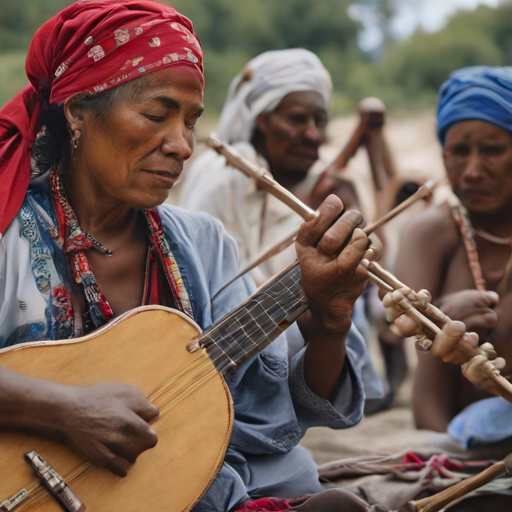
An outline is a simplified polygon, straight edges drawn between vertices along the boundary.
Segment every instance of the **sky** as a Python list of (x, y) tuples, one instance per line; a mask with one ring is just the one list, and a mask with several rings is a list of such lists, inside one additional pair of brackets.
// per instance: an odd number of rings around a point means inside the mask
[[(428, 32), (434, 32), (441, 29), (450, 15), (461, 9), (471, 10), (480, 5), (487, 5), (495, 8), (500, 4), (500, 0), (395, 0), (397, 12), (390, 25), (390, 30), (395, 38), (402, 39), (411, 35), (418, 27)], [(356, 2), (349, 9), (349, 15), (363, 23), (364, 29), (359, 36), (359, 46), (366, 51), (376, 50), (382, 42), (383, 35), (378, 25), (378, 21), (372, 9)]]

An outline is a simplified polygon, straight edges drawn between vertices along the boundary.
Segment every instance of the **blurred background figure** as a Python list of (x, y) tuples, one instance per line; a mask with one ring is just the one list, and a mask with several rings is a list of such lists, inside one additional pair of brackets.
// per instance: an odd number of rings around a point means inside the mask
[[(511, 304), (510, 272), (512, 229), (512, 67), (482, 67), (463, 68), (453, 73), (440, 90), (438, 112), (438, 136), (443, 145), (443, 158), (448, 178), (455, 197), (419, 215), (403, 232), (396, 268), (397, 277), (415, 289), (428, 289), (434, 300), (451, 318), (463, 321), (469, 331), (478, 332), (481, 342), (490, 341), (500, 355), (510, 363), (512, 359), (512, 332), (509, 312)], [(453, 366), (442, 362), (437, 364), (420, 353), (413, 392), (413, 407), (417, 427), (444, 432), (452, 418), (468, 405), (488, 395), (468, 384)], [(510, 365), (503, 370), (504, 376), (511, 372)]]

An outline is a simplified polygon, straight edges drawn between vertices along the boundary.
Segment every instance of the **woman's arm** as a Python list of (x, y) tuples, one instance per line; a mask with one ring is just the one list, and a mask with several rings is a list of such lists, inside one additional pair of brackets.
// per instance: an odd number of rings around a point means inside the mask
[(157, 445), (157, 436), (148, 424), (158, 418), (158, 409), (148, 401), (137, 387), (115, 383), (108, 383), (85, 387), (63, 385), (22, 376), (0, 365), (0, 430), (20, 431), (49, 437), (68, 444), (73, 449), (97, 465), (105, 467), (118, 476), (125, 476), (131, 466), (142, 452)]

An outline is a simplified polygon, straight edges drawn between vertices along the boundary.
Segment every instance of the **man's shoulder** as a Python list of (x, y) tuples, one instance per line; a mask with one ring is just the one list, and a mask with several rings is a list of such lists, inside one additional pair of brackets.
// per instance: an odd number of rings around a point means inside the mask
[(431, 206), (416, 216), (407, 226), (407, 231), (410, 233), (414, 232), (421, 236), (433, 236), (440, 237), (444, 240), (452, 238), (456, 241), (457, 229), (456, 224), (452, 216), (449, 204), (446, 202), (439, 205)]

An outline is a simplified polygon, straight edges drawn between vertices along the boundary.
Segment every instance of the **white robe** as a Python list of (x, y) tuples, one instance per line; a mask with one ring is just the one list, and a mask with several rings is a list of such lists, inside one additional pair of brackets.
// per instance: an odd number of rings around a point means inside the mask
[[(238, 243), (240, 255), (240, 269), (244, 268), (268, 250), (297, 231), (303, 219), (280, 201), (264, 191), (257, 189), (254, 181), (235, 169), (227, 165), (224, 157), (219, 155), (213, 150), (208, 150), (194, 160), (185, 173), (180, 195), (180, 205), (191, 210), (207, 212), (221, 221), (227, 231)], [(284, 268), (297, 257), (293, 243), (288, 249), (260, 265), (252, 274), (259, 285)], [(257, 154), (253, 146), (249, 143), (240, 142), (233, 145), (244, 157), (261, 166), (267, 166), (265, 160)]]

